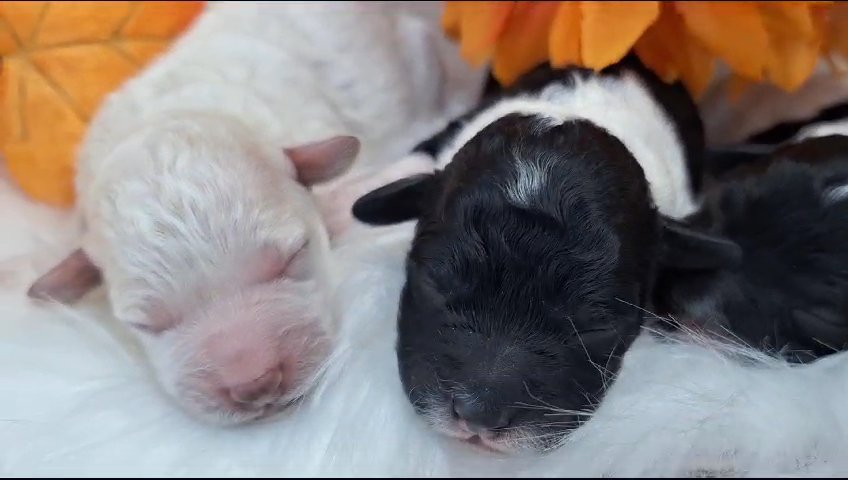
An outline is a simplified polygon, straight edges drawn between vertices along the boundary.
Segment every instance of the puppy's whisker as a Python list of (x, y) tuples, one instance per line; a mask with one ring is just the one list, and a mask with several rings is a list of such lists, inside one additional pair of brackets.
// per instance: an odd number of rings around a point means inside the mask
[(644, 308), (624, 300), (620, 298), (616, 297), (615, 300), (632, 307), (649, 315), (653, 318), (660, 320), (665, 320), (663, 321), (671, 320), (671, 317), (664, 317), (659, 315)]

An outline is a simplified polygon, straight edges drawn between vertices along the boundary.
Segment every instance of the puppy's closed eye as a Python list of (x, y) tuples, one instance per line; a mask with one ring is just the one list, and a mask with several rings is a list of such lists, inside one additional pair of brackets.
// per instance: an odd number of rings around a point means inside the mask
[(155, 326), (144, 323), (138, 322), (129, 323), (129, 325), (136, 330), (148, 335), (158, 336), (159, 335), (168, 329), (168, 327), (160, 326)]

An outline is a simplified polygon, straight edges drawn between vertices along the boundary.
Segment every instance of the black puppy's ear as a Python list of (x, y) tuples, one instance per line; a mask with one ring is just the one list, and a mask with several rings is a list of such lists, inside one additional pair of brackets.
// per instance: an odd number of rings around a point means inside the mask
[(661, 263), (666, 267), (691, 270), (707, 270), (727, 268), (733, 269), (738, 267), (741, 263), (743, 254), (742, 248), (735, 242), (722, 236), (714, 235), (699, 231), (679, 221), (664, 217), (662, 217), (662, 240)]
[(362, 196), (353, 204), (352, 211), (354, 217), (360, 221), (373, 225), (387, 225), (399, 223), (417, 218), (421, 215), (424, 201), (437, 186), (438, 180), (437, 174), (419, 174), (396, 181), (374, 190)]

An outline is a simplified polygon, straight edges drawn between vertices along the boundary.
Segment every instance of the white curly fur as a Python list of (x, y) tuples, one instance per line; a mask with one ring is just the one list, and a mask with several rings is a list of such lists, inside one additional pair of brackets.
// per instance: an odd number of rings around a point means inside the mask
[[(163, 57), (108, 98), (94, 120), (80, 152), (77, 184), (84, 228), (81, 244), (88, 257), (101, 269), (114, 315), (134, 330), (163, 388), (191, 413), (217, 423), (241, 422), (267, 414), (302, 396), (320, 372), (337, 326), (328, 305), (332, 282), (328, 237), (311, 192), (297, 181), (297, 159), (282, 150), (338, 135), (356, 135), (362, 143), (361, 158), (373, 162), (396, 153), (401, 146), (395, 139), (399, 124), (413, 128), (447, 113), (457, 97), (471, 98), (482, 85), (482, 75), (463, 65), (433, 23), (424, 21), (427, 8), (361, 2), (333, 3), (213, 2), (189, 31)], [(248, 402), (231, 392), (247, 390), (261, 378), (277, 378), (283, 387)], [(345, 211), (338, 201), (322, 209)]]

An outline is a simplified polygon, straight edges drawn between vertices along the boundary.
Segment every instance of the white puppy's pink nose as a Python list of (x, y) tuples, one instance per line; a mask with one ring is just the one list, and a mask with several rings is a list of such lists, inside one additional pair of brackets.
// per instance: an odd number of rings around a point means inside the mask
[(229, 388), (229, 394), (231, 399), (237, 403), (249, 405), (255, 407), (261, 407), (272, 403), (282, 395), (283, 373), (279, 368), (275, 368), (268, 371), (257, 379)]
[(324, 362), (331, 352), (331, 338), (320, 315), (313, 313), (311, 304), (299, 299), (312, 292), (297, 290), (293, 285), (272, 283), (253, 286), (233, 296), (224, 296), (195, 310), (184, 318), (182, 338), (187, 339), (183, 349), (194, 353), (183, 367), (182, 397), (194, 400), (193, 410), (203, 410), (204, 416), (216, 422), (234, 424), (271, 416), (301, 398), (316, 382)]

